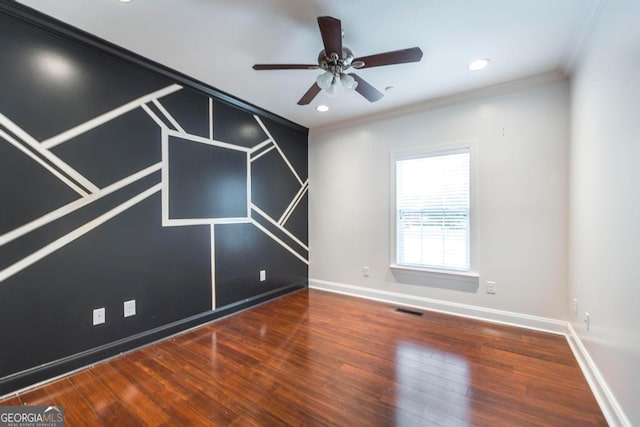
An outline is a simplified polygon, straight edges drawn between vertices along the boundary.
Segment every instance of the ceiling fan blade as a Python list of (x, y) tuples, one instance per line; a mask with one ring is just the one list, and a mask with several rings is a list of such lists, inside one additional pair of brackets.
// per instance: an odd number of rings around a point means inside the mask
[(358, 83), (355, 89), (356, 91), (370, 102), (375, 102), (381, 99), (384, 95), (374, 87), (364, 80), (355, 74), (353, 73), (348, 74), (355, 79)]
[(255, 70), (289, 70), (310, 69), (319, 69), (318, 65), (308, 64), (256, 64), (251, 67)]
[(367, 68), (404, 63), (418, 62), (422, 59), (423, 53), (419, 47), (415, 47), (411, 48), (387, 52), (363, 57), (355, 58), (353, 62), (361, 61), (365, 64), (356, 68)]
[(297, 104), (300, 105), (308, 105), (316, 96), (321, 90), (321, 88), (316, 84), (318, 83), (314, 83), (310, 88), (302, 97), (298, 102)]
[(317, 18), (319, 27), (323, 41), (325, 53), (328, 57), (332, 53), (336, 53), (340, 59), (342, 56), (342, 35), (341, 22), (339, 19), (328, 16), (322, 16)]

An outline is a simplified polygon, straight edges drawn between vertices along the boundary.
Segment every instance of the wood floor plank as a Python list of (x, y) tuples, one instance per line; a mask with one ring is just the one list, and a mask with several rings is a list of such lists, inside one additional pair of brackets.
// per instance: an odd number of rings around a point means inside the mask
[(15, 397), (7, 399), (1, 402), (0, 401), (0, 405), (5, 406), (22, 406), (23, 404), (19, 396), (15, 396)]
[(94, 419), (98, 422), (95, 424), (102, 424), (102, 421), (80, 393), (76, 390), (68, 378), (58, 381), (47, 386), (47, 390), (55, 406), (60, 406), (64, 408), (64, 418), (66, 426), (84, 426), (87, 418)]
[[(53, 401), (48, 391), (48, 386), (33, 389), (19, 396), (24, 405), (38, 406), (43, 405), (52, 405)], [(52, 383), (48, 385), (54, 385)]]
[(145, 425), (142, 421), (120, 401), (120, 399), (108, 391), (87, 371), (83, 371), (69, 377), (70, 382), (78, 392), (82, 395), (93, 410), (96, 415), (105, 425), (140, 426)]
[(540, 414), (544, 414), (544, 418), (550, 425), (559, 426), (590, 426), (595, 425), (595, 420), (590, 413), (586, 413), (564, 405), (558, 405), (548, 401), (544, 402), (536, 399), (523, 399), (487, 390), (481, 390), (472, 386), (470, 390), (469, 396), (472, 400), (485, 402), (520, 414), (526, 415), (533, 419), (540, 416)]
[(135, 377), (128, 377), (124, 375), (112, 366), (111, 363), (104, 363), (93, 368), (90, 372), (101, 384), (107, 391), (121, 399), (124, 405), (131, 410), (147, 425), (167, 425), (171, 424), (172, 420), (152, 398), (146, 395), (140, 386), (141, 378)]
[(421, 317), (398, 313), (393, 305), (313, 290), (303, 290), (173, 337), (9, 399), (0, 404), (62, 405), (67, 415), (67, 425), (129, 425), (322, 426), (326, 425), (407, 426), (441, 425), (448, 426), (547, 426), (599, 426), (607, 424), (564, 337), (550, 334), (425, 311)]

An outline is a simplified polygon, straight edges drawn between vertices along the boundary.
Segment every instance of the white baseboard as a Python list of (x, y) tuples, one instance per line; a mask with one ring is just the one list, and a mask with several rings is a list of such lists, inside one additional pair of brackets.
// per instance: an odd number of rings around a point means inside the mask
[(577, 334), (569, 322), (568, 329), (567, 340), (596, 399), (607, 421), (610, 426), (631, 427), (632, 425), (612, 393), (602, 375)]
[(471, 305), (439, 300), (393, 292), (313, 279), (309, 279), (309, 288), (349, 295), (389, 303), (396, 304), (433, 311), (513, 326), (564, 335), (568, 334), (567, 322), (546, 318)]
[(308, 279), (310, 288), (388, 303), (395, 304), (448, 314), (551, 333), (564, 335), (609, 425), (615, 427), (631, 427), (631, 424), (620, 406), (570, 323), (558, 320), (494, 309), (421, 297), (405, 294), (315, 279)]

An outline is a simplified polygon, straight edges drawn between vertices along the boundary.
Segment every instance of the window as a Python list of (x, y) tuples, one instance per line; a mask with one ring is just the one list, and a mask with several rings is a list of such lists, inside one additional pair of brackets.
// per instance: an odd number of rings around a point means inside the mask
[(469, 272), (471, 268), (470, 163), (470, 148), (466, 147), (443, 151), (414, 153), (410, 155), (395, 155), (395, 264), (402, 267), (416, 267), (420, 269), (451, 270), (462, 272)]

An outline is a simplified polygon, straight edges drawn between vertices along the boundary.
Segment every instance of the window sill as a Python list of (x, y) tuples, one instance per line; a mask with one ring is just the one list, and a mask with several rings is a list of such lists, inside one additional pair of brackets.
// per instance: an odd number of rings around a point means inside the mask
[(479, 274), (475, 272), (469, 272), (450, 270), (442, 270), (418, 267), (416, 266), (410, 266), (391, 264), (390, 268), (399, 272), (444, 279), (462, 280), (472, 282), (477, 282), (479, 278)]

